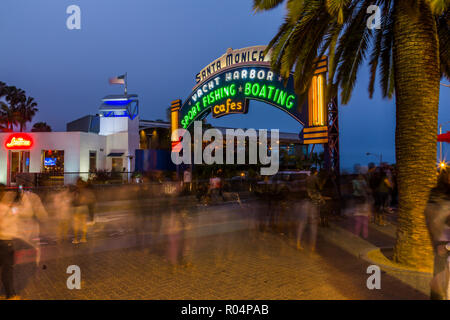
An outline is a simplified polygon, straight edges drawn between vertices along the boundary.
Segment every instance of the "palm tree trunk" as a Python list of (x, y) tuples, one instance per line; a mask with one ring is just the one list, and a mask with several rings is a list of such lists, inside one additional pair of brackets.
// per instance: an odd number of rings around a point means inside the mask
[(396, 160), (398, 171), (399, 211), (396, 247), (394, 251), (394, 259), (399, 263), (424, 271), (431, 271), (433, 266), (433, 253), (424, 213), (430, 190), (436, 184), (437, 121), (438, 115), (440, 70), (438, 41), (435, 21), (428, 6), (424, 4), (418, 5), (416, 1), (406, 0), (396, 0), (395, 5), (394, 45), (393, 52), (396, 99)]

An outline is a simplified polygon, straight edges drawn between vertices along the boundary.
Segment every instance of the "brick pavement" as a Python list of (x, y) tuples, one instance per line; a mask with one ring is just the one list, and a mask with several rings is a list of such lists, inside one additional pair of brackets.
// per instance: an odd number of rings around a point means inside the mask
[[(427, 297), (386, 274), (382, 274), (381, 290), (368, 290), (365, 285), (368, 275), (364, 272), (369, 264), (350, 255), (320, 237), (318, 241), (318, 254), (312, 257), (306, 252), (299, 252), (286, 237), (275, 234), (267, 234), (245, 231), (237, 231), (206, 236), (201, 238), (192, 238), (182, 242), (175, 240), (144, 249), (131, 248), (71, 256), (45, 262), (46, 268), (38, 270), (29, 264), (16, 265), (16, 283), (23, 299), (426, 299)], [(80, 266), (82, 275), (82, 290), (69, 290), (66, 286), (66, 267), (73, 264)], [(185, 249), (185, 257), (186, 267), (171, 263), (170, 248), (175, 249), (177, 243)]]

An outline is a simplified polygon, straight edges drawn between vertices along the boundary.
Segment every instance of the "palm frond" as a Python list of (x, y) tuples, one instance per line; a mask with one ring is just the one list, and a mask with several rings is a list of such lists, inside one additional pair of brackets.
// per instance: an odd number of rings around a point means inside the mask
[(329, 14), (333, 16), (338, 16), (337, 21), (338, 24), (343, 24), (344, 22), (344, 9), (347, 7), (351, 0), (326, 0), (326, 7)]
[(432, 11), (434, 15), (439, 15), (443, 14), (446, 10), (450, 9), (450, 1), (448, 0), (427, 0), (428, 4), (429, 4)]
[(365, 58), (366, 52), (373, 35), (370, 29), (367, 28), (366, 23), (366, 14), (367, 8), (371, 3), (368, 1), (364, 1), (357, 9), (353, 18), (343, 33), (342, 37), (341, 37), (336, 51), (341, 59), (337, 72), (337, 82), (341, 88), (341, 102), (346, 105), (350, 99), (356, 80), (357, 73)]
[(436, 20), (438, 36), (439, 41), (441, 72), (441, 77), (445, 77), (450, 80), (450, 24), (449, 26), (450, 18), (450, 10), (439, 16)]
[[(393, 22), (392, 18), (393, 10), (393, 1), (389, 0), (384, 2), (384, 4), (381, 19), (382, 19), (381, 24), (382, 28), (375, 31), (375, 38), (374, 43), (372, 49), (371, 58), (369, 62), (370, 69), (369, 95), (371, 99), (373, 97), (375, 81), (377, 72), (382, 55), (382, 53), (387, 54), (392, 54), (392, 41), (385, 42), (386, 36), (390, 36), (391, 41), (392, 40), (393, 28)], [(389, 64), (390, 68), (389, 67), (383, 72), (381, 78), (385, 83), (389, 83), (389, 74), (394, 71), (390, 69), (394, 65)], [(386, 97), (387, 95), (387, 90), (383, 90), (383, 96)], [(377, 4), (381, 4), (382, 0)], [(385, 55), (384, 57), (386, 60), (387, 58)]]
[(274, 8), (280, 5), (280, 4), (284, 2), (284, 0), (253, 0), (253, 10), (256, 12), (269, 10)]

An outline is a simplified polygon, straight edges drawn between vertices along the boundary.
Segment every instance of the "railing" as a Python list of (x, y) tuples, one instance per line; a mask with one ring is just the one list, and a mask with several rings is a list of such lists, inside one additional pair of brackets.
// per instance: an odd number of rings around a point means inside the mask
[[(139, 199), (139, 195), (143, 188), (150, 194), (157, 196), (178, 195), (196, 195), (209, 192), (209, 179), (193, 179), (192, 183), (188, 184), (181, 181), (162, 177), (155, 179), (142, 178), (139, 174), (128, 172), (99, 172), (95, 173), (83, 172), (67, 172), (62, 174), (54, 173), (25, 173), (17, 174), (14, 189), (20, 185), (26, 189), (31, 189), (39, 193), (44, 193), (70, 185), (75, 185), (80, 178), (84, 181), (89, 183), (90, 187), (94, 190), (98, 198), (105, 201), (114, 200), (121, 200), (134, 198)], [(233, 177), (235, 178), (222, 179), (222, 192), (246, 192), (258, 194), (263, 193), (270, 193), (273, 188), (259, 183), (260, 179), (244, 177)], [(351, 195), (352, 191), (352, 175), (346, 175), (341, 177), (341, 188), (343, 197)]]
[(26, 188), (35, 187), (47, 187), (68, 185), (75, 184), (80, 179), (87, 181), (93, 184), (123, 184), (135, 182), (135, 174), (131, 172), (66, 172), (62, 173), (56, 172), (49, 172), (47, 173), (20, 173), (16, 174), (15, 181), (15, 186), (21, 185)]

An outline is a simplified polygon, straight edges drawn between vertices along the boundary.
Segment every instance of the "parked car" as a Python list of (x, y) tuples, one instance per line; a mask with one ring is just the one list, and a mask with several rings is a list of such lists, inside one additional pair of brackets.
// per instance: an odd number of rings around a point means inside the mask
[(281, 171), (276, 174), (263, 181), (258, 181), (258, 192), (299, 192), (306, 191), (306, 178), (310, 175), (310, 171)]

